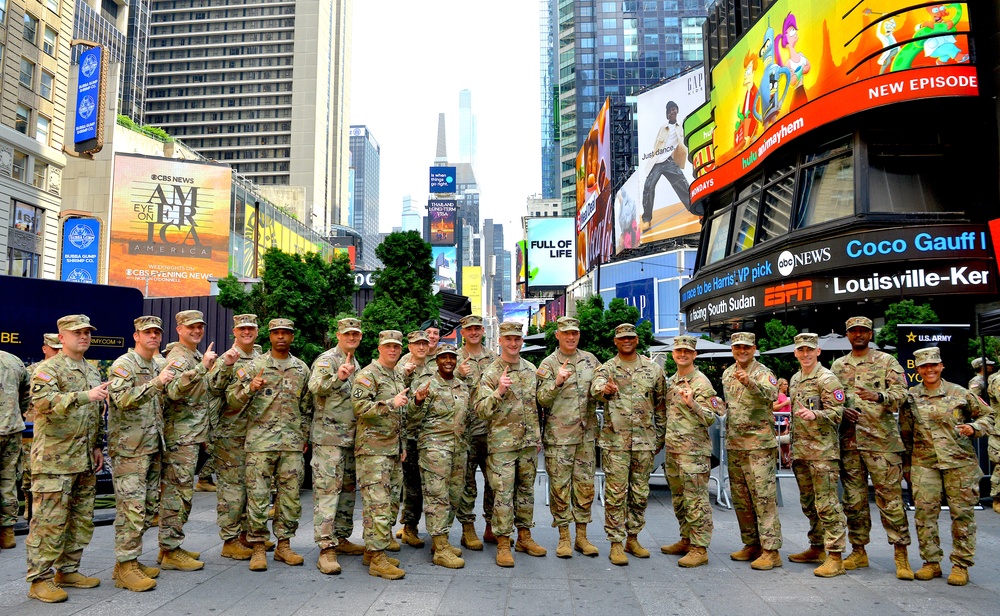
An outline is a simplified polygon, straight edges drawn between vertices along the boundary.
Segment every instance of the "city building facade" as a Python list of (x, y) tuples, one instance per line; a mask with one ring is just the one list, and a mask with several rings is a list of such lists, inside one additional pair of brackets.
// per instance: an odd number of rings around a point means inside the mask
[(380, 146), (368, 128), (362, 125), (352, 125), (350, 129), (350, 141), (351, 167), (353, 171), (353, 179), (351, 193), (351, 225), (362, 237), (361, 253), (357, 257), (363, 265), (362, 269), (375, 269), (376, 265), (375, 248), (378, 244), (379, 206)]

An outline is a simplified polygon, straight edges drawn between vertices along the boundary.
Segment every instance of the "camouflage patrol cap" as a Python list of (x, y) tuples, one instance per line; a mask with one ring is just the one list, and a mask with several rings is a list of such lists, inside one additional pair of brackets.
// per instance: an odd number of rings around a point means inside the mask
[(810, 333), (800, 333), (794, 337), (794, 348), (797, 349), (803, 347), (811, 348), (814, 349), (819, 348), (819, 338), (818, 334)]
[(460, 320), (459, 325), (460, 327), (483, 326), (483, 318), (478, 315), (467, 315)]
[(915, 366), (919, 367), (926, 364), (937, 364), (942, 363), (942, 361), (939, 347), (929, 347), (920, 349), (914, 351), (914, 356)]
[(696, 351), (697, 339), (692, 336), (684, 335), (679, 335), (674, 338), (673, 343), (673, 350), (681, 349), (685, 349), (693, 351)]
[(429, 338), (427, 332), (421, 330), (417, 330), (409, 333), (407, 337), (409, 343), (414, 343), (420, 341), (429, 342)]
[(516, 336), (523, 337), (523, 331), (521, 323), (514, 321), (504, 321), (499, 326), (499, 336)]
[(57, 320), (57, 326), (59, 330), (63, 330), (74, 331), (84, 329), (89, 329), (96, 332), (96, 327), (91, 325), (89, 317), (83, 314), (78, 314), (74, 315), (67, 315)]
[(361, 325), (362, 325), (360, 320), (355, 318), (346, 318), (338, 320), (338, 329), (337, 333), (342, 334), (353, 332), (362, 333)]
[(580, 332), (579, 321), (577, 318), (566, 316), (562, 316), (557, 321), (557, 329), (561, 332), (571, 332), (573, 331)]
[(202, 312), (197, 310), (186, 310), (177, 313), (175, 318), (178, 325), (188, 326), (200, 323), (205, 324), (204, 316)]
[(251, 327), (258, 328), (257, 318), (258, 318), (256, 314), (249, 313), (245, 314), (236, 315), (233, 317), (234, 323), (234, 328), (239, 327)]
[(860, 316), (850, 317), (846, 322), (846, 329), (849, 330), (854, 327), (862, 327), (871, 330), (873, 329), (873, 324), (872, 320), (866, 317)]
[(282, 330), (287, 330), (294, 331), (294, 324), (291, 319), (283, 318), (277, 318), (269, 320), (269, 331)]
[(730, 346), (742, 345), (751, 346), (755, 346), (755, 334), (751, 332), (735, 332), (731, 334)]
[(614, 331), (615, 333), (615, 338), (638, 337), (634, 324), (624, 323), (617, 326)]
[(440, 355), (450, 354), (456, 356), (458, 355), (457, 350), (455, 346), (451, 344), (440, 344), (436, 349), (436, 356), (442, 356)]
[(379, 333), (379, 338), (378, 345), (381, 346), (387, 344), (396, 344), (402, 346), (402, 339), (403, 337), (401, 332), (397, 330), (384, 330)]
[(62, 345), (58, 337), (58, 333), (49, 333), (43, 335), (43, 344), (52, 348), (57, 349), (61, 349)]
[(142, 316), (134, 320), (134, 327), (137, 332), (143, 331), (154, 328), (162, 331), (162, 319), (156, 316), (149, 315), (145, 316)]
[[(973, 369), (980, 369), (983, 365), (983, 357), (978, 357), (973, 360), (971, 364)], [(987, 359), (986, 361), (986, 365), (995, 365), (994, 361)]]

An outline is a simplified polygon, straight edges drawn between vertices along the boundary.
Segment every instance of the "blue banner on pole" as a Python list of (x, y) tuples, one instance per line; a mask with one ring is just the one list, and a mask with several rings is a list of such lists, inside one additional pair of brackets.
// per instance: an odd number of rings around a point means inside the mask
[(72, 218), (65, 220), (63, 229), (61, 279), (65, 281), (93, 284), (98, 282), (98, 272), (100, 237), (100, 221), (95, 219)]
[(78, 143), (97, 138), (99, 110), (102, 47), (94, 47), (82, 53), (80, 57), (79, 64), (74, 143)]

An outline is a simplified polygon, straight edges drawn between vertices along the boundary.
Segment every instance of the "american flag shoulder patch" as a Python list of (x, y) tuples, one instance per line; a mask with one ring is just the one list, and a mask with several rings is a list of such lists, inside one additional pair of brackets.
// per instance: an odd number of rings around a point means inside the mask
[(128, 378), (131, 376), (129, 371), (122, 366), (118, 366), (112, 373), (122, 378)]
[(356, 381), (360, 384), (366, 387), (371, 387), (373, 384), (371, 380), (369, 378), (365, 377), (361, 377)]
[(51, 381), (53, 377), (47, 373), (43, 371), (39, 371), (35, 373), (35, 377), (46, 382)]

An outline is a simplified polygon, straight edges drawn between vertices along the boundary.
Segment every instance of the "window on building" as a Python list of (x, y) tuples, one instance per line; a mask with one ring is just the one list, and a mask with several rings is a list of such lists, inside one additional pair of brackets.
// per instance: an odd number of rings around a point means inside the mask
[(678, 11), (678, 4), (677, 0), (664, 0), (663, 5), (663, 11)]
[(587, 21), (578, 24), (578, 31), (581, 33), (593, 33), (595, 30), (595, 23)]
[(654, 0), (652, 1), (646, 0), (642, 2), (643, 11), (655, 12), (657, 9), (658, 2)]
[(618, 22), (617, 18), (603, 18), (602, 21), (602, 28), (606, 30), (617, 30)]
[(579, 9), (579, 15), (582, 17), (593, 17), (593, 6), (581, 6)]
[(796, 207), (795, 228), (799, 229), (815, 225), (854, 214), (854, 192), (855, 188), (852, 145), (849, 139), (844, 139), (822, 151), (807, 156), (806, 164), (814, 163), (802, 170), (801, 188)]
[(709, 222), (708, 244), (709, 249), (706, 253), (705, 265), (713, 263), (722, 259), (726, 256), (726, 250), (730, 219), (732, 211), (728, 206), (721, 213), (712, 217)]
[(595, 44), (595, 39), (590, 37), (580, 39), (580, 47), (584, 49), (590, 49), (594, 48)]
[(32, 185), (42, 190), (46, 189), (48, 170), (48, 164), (36, 157), (33, 162), (33, 166)]
[[(54, 81), (54, 75), (44, 70), (41, 71), (40, 86), (40, 91), (41, 96), (51, 101)], [(0, 58), (0, 65), (2, 65), (2, 58)]]
[(13, 213), (9, 235), (17, 235), (17, 248), (8, 248), (8, 275), (24, 277), (38, 277), (42, 231), (44, 227), (44, 210), (15, 200), (11, 202), (13, 209)]
[(601, 7), (602, 5), (602, 12), (608, 13), (612, 13), (617, 12), (617, 2), (602, 2)]
[(12, 171), (13, 178), (20, 181), (25, 182), (27, 178), (26, 175), (27, 171), (28, 155), (21, 152), (15, 151), (13, 158)]
[(753, 247), (756, 235), (760, 200), (761, 179), (759, 175), (740, 191), (738, 197), (740, 201), (736, 204), (735, 226), (733, 240), (729, 254), (734, 254)]
[(36, 121), (36, 129), (35, 138), (40, 144), (49, 145), (49, 140), (51, 120), (48, 118), (38, 114)]
[(626, 1), (622, 3), (622, 10), (625, 12), (636, 12), (638, 9), (638, 1)]
[(15, 130), (27, 136), (30, 119), (31, 110), (26, 106), (20, 103), (16, 105), (15, 122)]
[(39, 255), (35, 254), (13, 248), (8, 248), (8, 275), (22, 277), (30, 277), (34, 278), (39, 277)]
[[(101, 0), (101, 11), (109, 21), (114, 22), (117, 20), (119, 9), (119, 7), (115, 0)], [(205, 19), (204, 13), (201, 13), (202, 17), (199, 19)]]
[(618, 42), (618, 38), (617, 35), (604, 35), (602, 40), (602, 44), (606, 46), (617, 46)]
[(703, 58), (703, 45), (702, 28), (703, 18), (682, 18), (682, 39), (683, 59), (690, 61), (701, 61)]
[(607, 51), (602, 54), (602, 60), (607, 61), (619, 60), (619, 55), (617, 51)]
[(22, 57), (21, 61), (19, 81), (23, 85), (28, 88), (32, 88), (33, 84), (35, 65), (34, 63), (27, 59)]
[(757, 240), (758, 244), (777, 238), (788, 233), (790, 226), (794, 193), (794, 172), (796, 167), (794, 158), (790, 157), (784, 159), (777, 159), (770, 163), (766, 176), (766, 185), (764, 190), (762, 218)]
[(38, 19), (27, 12), (24, 14), (23, 25), (24, 23), (23, 32), (23, 38), (33, 44), (37, 44), (37, 37)]
[(43, 51), (51, 56), (55, 56), (57, 48), (57, 32), (50, 27), (46, 26), (44, 30)]
[(665, 17), (663, 21), (665, 28), (676, 28), (680, 26), (679, 18), (675, 17)]
[(649, 46), (656, 46), (659, 42), (659, 38), (658, 34), (654, 33), (650, 34), (648, 33), (643, 35), (643, 41), (644, 45)]
[(0, 0), (0, 24), (5, 23), (7, 10), (7, 0)]
[(52, 11), (57, 14), (59, 13), (59, 0), (45, 0), (46, 6)]

